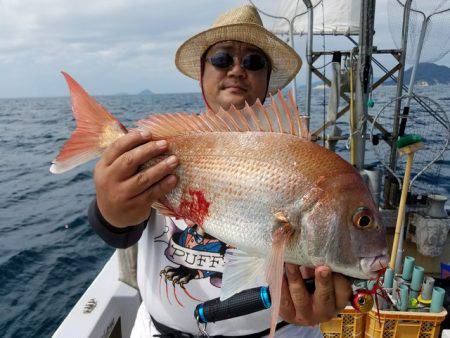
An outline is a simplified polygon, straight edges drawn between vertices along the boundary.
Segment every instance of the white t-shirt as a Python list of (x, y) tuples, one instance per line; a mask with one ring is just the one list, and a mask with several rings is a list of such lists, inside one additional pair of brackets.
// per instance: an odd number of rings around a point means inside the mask
[[(224, 260), (223, 256), (227, 247), (225, 243), (203, 233), (199, 226), (159, 215), (154, 211), (138, 243), (137, 279), (140, 292), (146, 309), (157, 321), (169, 327), (188, 333), (198, 334), (198, 329), (194, 314), (195, 307), (200, 303), (219, 297)], [(263, 331), (270, 326), (270, 310), (264, 310), (249, 315), (207, 324), (207, 331), (209, 335), (225, 335), (229, 336), (244, 335)], [(303, 336), (308, 337), (321, 336), (319, 328), (294, 327), (299, 329), (297, 337)]]

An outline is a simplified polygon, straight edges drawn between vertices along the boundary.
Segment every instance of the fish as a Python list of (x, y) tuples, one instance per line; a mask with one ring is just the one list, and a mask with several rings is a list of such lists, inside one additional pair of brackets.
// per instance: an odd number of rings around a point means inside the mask
[[(285, 99), (280, 91), (264, 106), (258, 99), (252, 107), (247, 104), (243, 109), (232, 108), (215, 113), (208, 111), (198, 114), (180, 113), (154, 114), (136, 122), (135, 131), (151, 133), (152, 140), (167, 140), (168, 152), (151, 160), (141, 167), (142, 171), (174, 153), (180, 161), (175, 173), (179, 179), (176, 187), (163, 198), (151, 205), (162, 214), (191, 221), (199, 225), (204, 231), (232, 247), (226, 253), (221, 292), (221, 301), (241, 291), (255, 286), (255, 282), (261, 280), (269, 285), (272, 301), (271, 336), (274, 331), (279, 311), (284, 262), (312, 267), (327, 265), (334, 271), (350, 277), (362, 279), (374, 278), (389, 263), (385, 233), (377, 208), (363, 178), (355, 168), (337, 154), (313, 142), (305, 121), (300, 115), (291, 91)], [(102, 106), (98, 103), (67, 73), (63, 72), (71, 94), (72, 108), (77, 126), (70, 138), (64, 145), (50, 167), (51, 173), (62, 173), (99, 156), (106, 148), (129, 131)]]

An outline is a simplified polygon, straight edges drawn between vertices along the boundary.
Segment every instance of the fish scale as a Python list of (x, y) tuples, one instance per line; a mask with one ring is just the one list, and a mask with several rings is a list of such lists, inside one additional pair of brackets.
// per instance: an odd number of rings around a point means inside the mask
[[(199, 115), (184, 113), (153, 115), (137, 122), (138, 129), (152, 135), (153, 140), (167, 139), (169, 146), (168, 155), (175, 154), (180, 161), (176, 173), (179, 178), (177, 187), (151, 206), (165, 216), (181, 218), (196, 223), (201, 227), (196, 231), (209, 234), (241, 251), (224, 266), (222, 293), (229, 296), (240, 291), (243, 285), (250, 287), (253, 281), (246, 280), (247, 276), (256, 276), (265, 270), (273, 302), (273, 309), (279, 308), (284, 261), (307, 266), (327, 265), (334, 271), (358, 278), (372, 278), (387, 264), (385, 231), (379, 220), (378, 210), (364, 181), (356, 169), (336, 154), (312, 142), (303, 119), (299, 119), (299, 113), (291, 92), (288, 104), (280, 92), (270, 105), (263, 107), (258, 99), (254, 106), (215, 113), (208, 111)], [(69, 85), (77, 128), (71, 137), (64, 145), (50, 169), (54, 173), (64, 172), (98, 156), (113, 142), (127, 133), (126, 128), (93, 99), (68, 75), (63, 73)], [(162, 160), (160, 156), (143, 166), (141, 171)], [(272, 316), (271, 334), (279, 314), (274, 309)], [(280, 121), (284, 121), (290, 128), (286, 130)], [(266, 265), (256, 263), (265, 259)], [(226, 260), (234, 255), (227, 253)]]
[[(291, 96), (288, 104), (279, 93), (269, 106), (263, 107), (260, 102), (243, 110), (233, 109), (216, 113), (208, 112), (198, 115), (183, 113), (154, 115), (137, 122), (138, 129), (150, 132), (155, 140), (166, 139), (170, 146), (170, 152), (178, 156), (180, 164), (176, 172), (179, 177), (179, 185), (164, 199), (167, 205), (153, 204), (161, 213), (188, 219), (197, 223), (220, 240), (263, 256), (272, 248), (273, 231), (282, 224), (275, 214), (280, 212), (297, 234), (287, 242), (285, 256), (288, 261), (308, 265), (326, 264), (334, 270), (359, 278), (375, 276), (375, 260), (386, 255), (386, 245), (383, 227), (379, 224), (377, 211), (369, 191), (360, 175), (351, 165), (336, 154), (312, 142), (301, 119), (297, 119), (298, 111)], [(125, 127), (94, 100), (68, 75), (64, 74), (71, 90), (73, 110), (77, 121), (77, 129), (58, 155), (50, 169), (54, 172), (63, 172), (102, 153), (107, 146), (126, 133)], [(354, 222), (364, 215), (370, 218), (370, 227), (358, 227)], [(162, 159), (158, 158), (149, 162), (149, 166)], [(205, 200), (198, 204), (198, 197)], [(277, 121), (284, 121), (281, 127)], [(261, 119), (256, 124), (255, 117)]]
[[(272, 239), (271, 233), (276, 224), (273, 214), (277, 211), (286, 210), (285, 206), (292, 206), (311, 186), (300, 170), (290, 169), (286, 165), (291, 162), (293, 156), (284, 156), (291, 149), (296, 149), (296, 154), (302, 154), (301, 147), (309, 144), (298, 138), (292, 139), (290, 135), (283, 134), (277, 135), (279, 143), (277, 157), (265, 144), (273, 141), (268, 133), (239, 133), (235, 135), (224, 135), (224, 133), (206, 133), (198, 135), (176, 137), (169, 141), (173, 153), (179, 157), (180, 165), (177, 173), (180, 178), (179, 185), (167, 197), (171, 205), (171, 209), (178, 209), (183, 191), (200, 189), (211, 204), (209, 214), (202, 225), (208, 233), (244, 250), (262, 255), (267, 253), (270, 249)], [(290, 248), (295, 249), (295, 245), (289, 245), (285, 255), (293, 262), (300, 264), (309, 263), (305, 259), (304, 248), (297, 254), (289, 252)], [(296, 147), (285, 147), (289, 141), (296, 143)], [(191, 143), (196, 144), (196, 152), (192, 151)], [(301, 159), (297, 158), (296, 163), (302, 163)], [(238, 182), (251, 182), (246, 185)], [(243, 148), (243, 144), (251, 146)], [(288, 142), (283, 141), (288, 138)], [(243, 227), (246, 231), (242, 232)]]

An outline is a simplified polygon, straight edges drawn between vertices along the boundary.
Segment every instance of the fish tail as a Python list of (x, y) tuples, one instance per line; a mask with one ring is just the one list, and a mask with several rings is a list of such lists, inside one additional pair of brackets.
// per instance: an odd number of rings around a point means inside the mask
[(74, 117), (76, 121), (76, 129), (72, 134), (69, 140), (64, 144), (56, 158), (54, 159), (49, 171), (55, 174), (64, 172), (100, 156), (106, 148), (116, 140), (127, 133), (126, 128), (113, 116), (103, 107), (90, 96), (71, 76), (64, 72), (62, 73), (67, 82), (71, 95), (72, 109)]

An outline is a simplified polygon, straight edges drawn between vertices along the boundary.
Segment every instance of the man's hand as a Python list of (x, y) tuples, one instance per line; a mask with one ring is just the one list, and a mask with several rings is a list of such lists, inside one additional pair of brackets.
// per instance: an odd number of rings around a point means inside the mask
[[(348, 304), (352, 292), (350, 284), (342, 275), (336, 273), (332, 273), (329, 267), (321, 266), (315, 269), (303, 269), (303, 276), (298, 265), (286, 263), (286, 277), (284, 275), (281, 296), (280, 316), (287, 322), (299, 325), (312, 326), (329, 320)], [(307, 278), (308, 273), (315, 276), (315, 283), (316, 289), (313, 295), (309, 294), (304, 284), (303, 277)]]
[(94, 169), (94, 179), (97, 196), (97, 202), (100, 212), (107, 221), (117, 227), (124, 227), (141, 223), (150, 216), (152, 202), (156, 201), (174, 188), (177, 182), (177, 176), (169, 174), (178, 166), (178, 160), (174, 155), (154, 166), (138, 172), (138, 168), (150, 159), (163, 153), (167, 150), (167, 141), (150, 141), (150, 135), (143, 135), (137, 132), (130, 132), (109, 146)]

